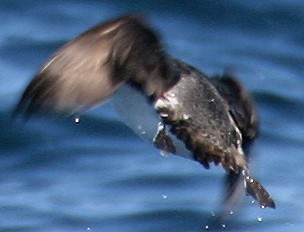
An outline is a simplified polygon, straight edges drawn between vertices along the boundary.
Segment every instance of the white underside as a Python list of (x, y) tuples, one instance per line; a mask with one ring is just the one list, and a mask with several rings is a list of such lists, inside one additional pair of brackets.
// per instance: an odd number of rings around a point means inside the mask
[[(124, 83), (115, 93), (112, 98), (112, 103), (116, 111), (121, 115), (122, 121), (138, 135), (142, 138), (152, 143), (158, 129), (158, 125), (161, 121), (161, 120), (152, 105), (148, 101), (146, 97), (143, 94), (132, 87)], [(168, 134), (172, 139), (177, 151), (176, 155), (192, 159), (192, 154), (186, 148), (183, 142), (179, 140), (172, 134), (167, 130)]]

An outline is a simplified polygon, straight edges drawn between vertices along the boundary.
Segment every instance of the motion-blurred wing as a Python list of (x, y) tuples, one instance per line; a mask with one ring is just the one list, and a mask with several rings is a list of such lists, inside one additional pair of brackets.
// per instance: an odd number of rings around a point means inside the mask
[[(132, 80), (137, 85), (141, 87), (148, 96), (160, 94), (172, 81), (171, 71), (168, 64), (167, 55), (165, 54), (157, 36), (153, 30), (149, 28), (139, 16), (130, 15), (113, 20), (97, 26), (82, 34), (61, 48), (42, 68), (37, 74), (26, 89), (15, 111), (15, 115), (20, 113), (28, 117), (35, 113), (48, 112), (73, 114), (78, 111), (82, 111), (99, 103), (109, 96), (126, 80)], [(160, 89), (158, 86), (159, 82), (163, 82)]]
[(242, 134), (243, 142), (243, 148), (245, 149), (248, 142), (248, 145), (258, 136), (259, 124), (257, 112), (251, 96), (249, 93), (236, 78), (230, 74), (226, 73), (224, 75), (211, 78), (211, 80), (219, 92), (229, 105), (230, 111), (236, 123)]
[[(250, 146), (255, 139), (258, 135), (259, 127), (258, 117), (255, 106), (251, 97), (249, 93), (234, 76), (228, 73), (224, 73), (222, 76), (218, 76), (211, 78), (212, 83), (213, 83), (223, 98), (228, 104), (230, 109), (231, 114), (241, 132), (243, 140), (242, 142), (242, 146), (248, 159), (248, 157), (250, 154)], [(239, 204), (240, 200), (240, 196), (242, 192), (244, 183), (243, 176), (234, 172), (229, 171), (225, 180), (225, 203), (226, 207), (233, 207)]]

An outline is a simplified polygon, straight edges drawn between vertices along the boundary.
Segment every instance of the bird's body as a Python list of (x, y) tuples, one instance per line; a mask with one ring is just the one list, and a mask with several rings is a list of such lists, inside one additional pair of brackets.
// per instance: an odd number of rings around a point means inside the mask
[(85, 110), (101, 102), (111, 95), (115, 107), (121, 114), (127, 125), (143, 138), (153, 143), (155, 147), (166, 153), (170, 153), (185, 157), (199, 162), (208, 169), (210, 163), (220, 164), (230, 176), (237, 176), (236, 181), (232, 181), (229, 196), (235, 192), (234, 182), (244, 181), (246, 192), (259, 201), (260, 205), (266, 207), (274, 207), (274, 202), (265, 189), (255, 180), (251, 178), (243, 148), (245, 144), (243, 140), (244, 135), (249, 142), (255, 138), (257, 129), (257, 118), (248, 94), (240, 84), (233, 78), (211, 79), (198, 70), (182, 61), (173, 58), (165, 52), (155, 32), (139, 17), (132, 15), (107, 22), (91, 29), (70, 42), (55, 54), (51, 59), (38, 73), (25, 91), (16, 109), (15, 114), (22, 113), (29, 117), (34, 113), (65, 112), (69, 114)]
[[(119, 88), (116, 92), (111, 98), (111, 102), (115, 109), (119, 114), (123, 122), (130, 128), (139, 136), (143, 139), (153, 144), (158, 131), (161, 126), (161, 119), (159, 115), (156, 111), (154, 107), (144, 94), (136, 88), (129, 84), (126, 84)], [(193, 157), (192, 153), (187, 149), (186, 150), (185, 144), (181, 141), (168, 130), (166, 130), (166, 133), (170, 134), (170, 135), (176, 147), (176, 155), (181, 156), (185, 158), (192, 159)], [(161, 150), (162, 154), (166, 154), (171, 152)]]

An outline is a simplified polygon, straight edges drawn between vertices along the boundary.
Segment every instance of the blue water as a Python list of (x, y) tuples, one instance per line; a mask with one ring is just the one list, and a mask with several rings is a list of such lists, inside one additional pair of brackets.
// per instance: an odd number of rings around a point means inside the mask
[[(302, 169), (304, 159), (304, 1), (297, 0), (244, 1), (240, 0), (222, 1), (95, 1), (74, 0), (64, 1), (23, 1), (0, 1), (0, 144), (0, 231), (10, 232), (25, 231), (63, 232), (138, 231), (193, 232), (209, 230), (222, 231), (304, 231), (304, 173)], [(28, 82), (44, 61), (63, 44), (83, 31), (99, 22), (128, 12), (142, 12), (160, 33), (166, 46), (170, 53), (196, 66), (209, 75), (221, 73), (225, 66), (231, 67), (255, 97), (261, 120), (261, 134), (253, 150), (252, 168), (255, 175), (272, 194), (278, 208), (262, 210), (249, 197), (245, 198), (239, 210), (228, 216), (224, 222), (211, 223), (216, 216), (222, 197), (223, 171), (217, 166), (208, 172), (194, 162), (178, 157), (163, 157), (150, 145), (136, 137), (127, 127), (123, 125), (110, 105), (106, 104), (89, 112), (80, 118), (80, 125), (75, 125), (72, 118), (52, 120), (44, 118), (33, 120), (25, 124), (10, 124), (10, 113)]]

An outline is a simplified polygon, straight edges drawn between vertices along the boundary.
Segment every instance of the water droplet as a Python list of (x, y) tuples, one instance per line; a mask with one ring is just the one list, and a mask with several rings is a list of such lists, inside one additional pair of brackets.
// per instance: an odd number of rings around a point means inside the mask
[(164, 157), (168, 157), (169, 153), (168, 152), (164, 150), (160, 150), (160, 154)]
[(258, 222), (262, 222), (263, 220), (263, 218), (262, 217), (258, 217), (257, 220)]
[(251, 204), (254, 204), (255, 202), (255, 200), (253, 200), (252, 199)]
[(205, 227), (205, 230), (208, 230), (209, 228), (209, 226), (207, 224)]
[(183, 114), (183, 120), (187, 120), (191, 117), (189, 115), (185, 114)]
[(168, 117), (168, 113), (160, 112), (160, 114), (159, 115), (163, 118), (167, 118)]
[(226, 228), (226, 225), (224, 224), (222, 224), (222, 228)]
[(87, 231), (91, 231), (91, 228), (89, 227), (88, 226)]
[(76, 125), (79, 125), (80, 123), (80, 117), (75, 117), (75, 121), (74, 119)]
[(232, 211), (230, 211), (229, 214), (232, 215), (235, 213)]
[(170, 98), (171, 97), (175, 97), (175, 93), (169, 93)]
[(162, 198), (165, 199), (169, 198), (168, 197), (166, 194), (162, 194)]
[(254, 181), (251, 177), (250, 182), (251, 183), (255, 182)]
[(137, 127), (138, 131), (139, 134), (144, 135), (146, 134), (146, 131), (144, 130), (142, 125), (138, 125)]
[(211, 212), (211, 216), (214, 217), (215, 217), (215, 214), (212, 210)]
[(263, 205), (259, 206), (263, 209), (267, 208)]

